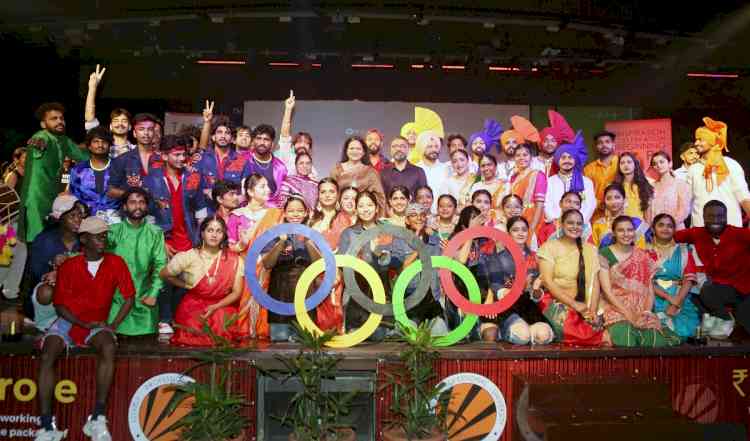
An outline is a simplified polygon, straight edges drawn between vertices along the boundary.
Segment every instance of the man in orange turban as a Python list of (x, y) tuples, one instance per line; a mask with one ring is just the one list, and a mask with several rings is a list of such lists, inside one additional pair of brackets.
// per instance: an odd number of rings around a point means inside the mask
[(739, 163), (731, 158), (723, 155), (723, 151), (728, 151), (727, 138), (727, 127), (725, 123), (704, 116), (704, 126), (698, 128), (695, 133), (696, 140), (695, 145), (702, 159), (688, 168), (687, 179), (692, 191), (693, 199), (691, 213), (692, 226), (699, 227), (704, 226), (703, 217), (703, 207), (709, 200), (719, 200), (727, 206), (727, 224), (742, 228), (742, 208), (746, 214), (750, 215), (750, 194), (743, 170)]

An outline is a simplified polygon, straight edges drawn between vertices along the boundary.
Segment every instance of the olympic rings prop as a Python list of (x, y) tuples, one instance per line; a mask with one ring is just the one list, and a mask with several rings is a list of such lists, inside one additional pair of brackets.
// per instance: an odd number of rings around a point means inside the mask
[[(361, 248), (380, 234), (387, 234), (401, 239), (407, 242), (411, 248), (417, 250), (423, 269), (422, 276), (414, 293), (406, 299), (405, 308), (409, 310), (420, 303), (429, 290), (433, 270), (429, 253), (423, 241), (406, 228), (393, 225), (384, 224), (375, 226), (364, 231), (355, 238), (345, 252), (348, 255), (356, 256)], [(376, 303), (361, 291), (357, 283), (352, 269), (345, 267), (343, 271), (345, 284), (345, 292), (363, 308), (369, 312), (389, 316), (395, 315), (392, 305)]]
[[(393, 307), (395, 319), (404, 326), (415, 330), (414, 326), (407, 317), (404, 302), (405, 291), (409, 283), (422, 268), (421, 261), (417, 260), (403, 270), (396, 280), (392, 294)], [(446, 269), (456, 274), (467, 287), (470, 300), (475, 303), (482, 303), (481, 292), (476, 280), (468, 268), (456, 260), (443, 256), (434, 256), (431, 258), (433, 267)], [(469, 334), (478, 320), (478, 316), (474, 314), (467, 314), (463, 319), (458, 327), (444, 336), (437, 337), (432, 343), (436, 346), (449, 346), (455, 344)]]
[[(301, 274), (295, 290), (294, 307), (298, 323), (306, 330), (320, 334), (324, 333), (311, 319), (306, 308), (305, 296), (310, 285), (319, 274), (324, 271), (324, 259), (318, 259)], [(362, 274), (369, 284), (375, 301), (382, 305), (386, 302), (385, 290), (378, 274), (368, 263), (356, 257), (348, 255), (335, 255), (336, 267), (350, 268)], [(351, 347), (363, 341), (375, 332), (382, 319), (382, 315), (371, 312), (369, 317), (361, 327), (350, 333), (333, 337), (326, 345), (335, 348), (342, 348)]]
[(445, 269), (438, 270), (442, 287), (449, 299), (458, 307), (465, 312), (485, 316), (499, 314), (512, 306), (520, 296), (526, 284), (526, 261), (519, 246), (514, 242), (508, 234), (492, 227), (478, 226), (462, 231), (449, 241), (443, 253), (447, 257), (454, 257), (465, 242), (481, 237), (485, 237), (501, 243), (509, 250), (515, 265), (515, 276), (514, 281), (509, 291), (501, 300), (488, 304), (474, 304), (464, 297), (456, 287), (450, 272)]
[(321, 253), (325, 266), (326, 271), (321, 285), (304, 303), (308, 311), (316, 307), (328, 296), (335, 283), (336, 273), (336, 261), (332, 250), (322, 234), (305, 225), (299, 224), (283, 223), (268, 230), (255, 240), (247, 254), (245, 268), (245, 277), (254, 298), (259, 304), (268, 310), (279, 315), (288, 316), (295, 315), (295, 309), (294, 304), (277, 300), (270, 296), (261, 286), (256, 273), (256, 263), (265, 245), (275, 238), (285, 234), (296, 234), (308, 237)]

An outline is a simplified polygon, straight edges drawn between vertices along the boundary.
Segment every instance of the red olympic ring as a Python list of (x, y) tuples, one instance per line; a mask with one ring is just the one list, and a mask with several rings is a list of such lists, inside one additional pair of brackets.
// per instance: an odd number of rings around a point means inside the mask
[(443, 253), (445, 257), (455, 258), (459, 249), (467, 241), (482, 237), (488, 238), (501, 243), (509, 250), (515, 265), (515, 278), (510, 290), (501, 300), (488, 304), (476, 304), (469, 301), (456, 287), (450, 271), (445, 269), (439, 269), (439, 275), (443, 289), (450, 300), (459, 308), (466, 313), (471, 313), (483, 316), (489, 316), (501, 313), (509, 308), (515, 303), (522, 293), (526, 283), (526, 261), (520, 248), (508, 234), (494, 228), (485, 226), (477, 226), (462, 231), (449, 241)]

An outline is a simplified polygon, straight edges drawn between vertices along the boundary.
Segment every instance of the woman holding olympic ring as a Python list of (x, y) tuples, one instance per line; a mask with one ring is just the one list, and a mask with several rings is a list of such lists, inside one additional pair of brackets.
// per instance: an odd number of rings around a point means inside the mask
[[(354, 238), (368, 229), (378, 225), (377, 216), (380, 210), (377, 200), (376, 195), (368, 191), (363, 191), (358, 194), (356, 201), (357, 222), (342, 232), (339, 242), (339, 252), (345, 254)], [(401, 268), (401, 262), (393, 258), (391, 250), (392, 239), (387, 235), (371, 240), (369, 246), (364, 246), (358, 257), (372, 266), (377, 272), (387, 288), (391, 285), (387, 283), (389, 269), (397, 270)], [(369, 312), (353, 301), (345, 302), (344, 308), (345, 328), (349, 330), (360, 327), (369, 316)], [(358, 284), (361, 290), (366, 293), (369, 291), (369, 285), (357, 275)], [(386, 291), (387, 302), (390, 302), (390, 292)]]
[[(258, 174), (253, 174), (244, 180), (245, 197), (248, 202), (246, 206), (233, 210), (228, 220), (228, 232), (230, 249), (241, 254), (244, 259), (251, 244), (257, 237), (280, 222), (283, 213), (279, 208), (269, 208), (268, 203), (271, 192), (266, 178)], [(268, 323), (268, 311), (255, 301), (246, 282), (240, 301), (240, 308), (238, 326), (240, 335), (252, 338), (268, 339), (270, 335), (270, 329)], [(268, 283), (268, 272), (262, 265), (258, 264), (255, 269), (259, 279), (267, 289)]]
[(552, 326), (556, 339), (564, 344), (588, 346), (598, 346), (609, 343), (599, 311), (599, 299), (600, 293), (598, 273), (600, 269), (597, 250), (594, 245), (582, 242), (582, 236), (584, 219), (579, 210), (566, 210), (561, 217), (563, 235), (560, 239), (547, 241), (537, 252), (537, 256), (542, 282), (546, 290), (540, 302), (541, 310)]
[[(527, 270), (526, 286), (524, 292), (510, 308), (495, 317), (482, 317), (480, 329), (483, 340), (488, 341), (504, 340), (516, 345), (540, 345), (552, 343), (555, 334), (546, 319), (539, 310), (537, 303), (543, 294), (535, 254), (526, 246), (529, 233), (529, 225), (527, 220), (519, 215), (509, 218), (507, 224), (511, 238), (521, 249), (526, 258)], [(496, 257), (490, 260), (491, 266), (496, 267), (489, 271), (490, 277), (490, 286), (485, 303), (491, 303), (502, 298), (507, 293), (515, 275), (515, 265), (509, 251), (505, 247)]]
[[(356, 218), (356, 214), (351, 215), (343, 211), (339, 202), (339, 188), (337, 182), (332, 178), (328, 177), (321, 180), (318, 185), (318, 204), (309, 222), (309, 226), (322, 234), (333, 250), (337, 249), (342, 230), (352, 226)], [(342, 304), (343, 286), (340, 272), (338, 271), (336, 284), (330, 295), (317, 307), (315, 319), (318, 326), (324, 330), (335, 330), (340, 333), (344, 333), (343, 324), (343, 313)], [(345, 190), (354, 195), (351, 199), (351, 207), (353, 208), (357, 190), (350, 187)], [(322, 279), (322, 275), (316, 280), (319, 284)], [(315, 284), (314, 288), (320, 285)]]
[[(269, 280), (268, 293), (277, 300), (291, 303), (294, 299), (294, 292), (299, 278), (304, 270), (314, 261), (321, 257), (320, 252), (307, 237), (299, 235), (290, 235), (283, 234), (267, 244), (261, 252), (261, 262), (265, 270), (269, 272)], [(309, 216), (309, 210), (303, 197), (299, 195), (292, 195), (286, 201), (283, 207), (284, 214), (282, 222), (292, 224), (306, 224)], [(287, 316), (279, 315), (269, 311), (268, 318), (271, 328), (271, 341), (287, 341), (292, 332), (289, 324), (295, 316)]]

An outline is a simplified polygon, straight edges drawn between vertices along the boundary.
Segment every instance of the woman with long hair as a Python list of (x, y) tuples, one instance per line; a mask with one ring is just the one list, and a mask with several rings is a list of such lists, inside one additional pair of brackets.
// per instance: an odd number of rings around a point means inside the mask
[(230, 340), (234, 338), (236, 325), (226, 326), (237, 315), (237, 303), (243, 290), (244, 260), (236, 253), (229, 249), (226, 224), (220, 216), (214, 215), (203, 220), (200, 226), (200, 241), (199, 246), (188, 251), (177, 253), (160, 272), (160, 277), (171, 285), (188, 290), (178, 306), (175, 316), (175, 332), (170, 342), (176, 345), (203, 346), (213, 346), (213, 339), (202, 330), (205, 322), (215, 335)]
[[(612, 183), (605, 188), (604, 193), (604, 215), (596, 220), (592, 226), (592, 240), (594, 244), (600, 248), (608, 246), (614, 243), (615, 241), (611, 228), (612, 223), (615, 218), (625, 214), (626, 196), (626, 191), (620, 183)], [(630, 217), (635, 227), (635, 243), (640, 249), (645, 249), (647, 244), (652, 241), (652, 232), (648, 224), (640, 218), (634, 217)]]
[[(672, 161), (666, 152), (660, 151), (655, 153), (651, 158), (651, 165), (658, 175), (658, 179), (654, 182), (653, 189), (653, 197), (649, 213), (653, 216), (664, 213), (669, 214), (676, 222), (677, 231), (684, 228), (684, 220), (689, 216), (691, 209), (691, 201), (692, 197), (690, 187), (686, 181), (681, 179), (676, 178), (672, 169)], [(654, 223), (654, 218), (649, 217), (647, 220), (652, 226)]]
[(440, 194), (448, 194), (452, 196), (457, 200), (459, 210), (470, 204), (471, 194), (470, 190), (476, 179), (475, 175), (472, 174), (469, 169), (469, 155), (465, 150), (457, 149), (450, 155), (453, 173), (446, 178), (442, 185)]
[[(244, 259), (253, 241), (269, 229), (280, 223), (283, 212), (277, 208), (269, 207), (269, 199), (271, 192), (266, 178), (258, 174), (252, 174), (244, 180), (244, 189), (247, 205), (232, 211), (228, 221), (228, 235), (230, 248), (241, 255)], [(270, 329), (268, 325), (268, 311), (256, 302), (248, 286), (246, 282), (241, 296), (238, 326), (238, 333), (251, 338), (268, 339), (270, 335)], [(268, 273), (262, 265), (256, 264), (256, 275), (261, 282), (261, 286), (267, 289)]]
[(515, 149), (513, 153), (515, 164), (515, 170), (510, 179), (510, 193), (511, 193), (521, 198), (523, 202), (523, 211), (522, 215), (529, 221), (532, 236), (543, 221), (544, 207), (547, 189), (547, 181), (545, 173), (531, 167), (532, 157), (532, 150), (529, 144), (520, 144)]
[(546, 290), (540, 302), (541, 310), (553, 328), (556, 339), (564, 344), (588, 346), (600, 346), (607, 341), (598, 313), (599, 305), (599, 261), (596, 248), (592, 245), (583, 242), (581, 237), (584, 223), (583, 216), (579, 210), (566, 210), (561, 217), (563, 235), (560, 239), (548, 241), (536, 252), (542, 283)]
[(638, 248), (633, 245), (635, 228), (629, 216), (619, 216), (613, 222), (612, 228), (616, 243), (600, 249), (600, 263), (601, 269), (599, 276), (601, 290), (607, 302), (604, 308), (604, 323), (607, 328), (611, 341), (615, 346), (636, 347), (651, 347), (670, 346), (680, 344), (680, 338), (667, 327), (662, 327), (660, 319), (653, 311), (655, 299), (653, 279), (658, 269), (658, 259), (656, 253)]
[(282, 182), (280, 188), (278, 195), (278, 201), (275, 206), (283, 206), (291, 195), (301, 195), (305, 200), (307, 207), (316, 207), (318, 196), (318, 182), (311, 177), (313, 168), (312, 157), (307, 152), (300, 152), (294, 159), (296, 174), (288, 174)]
[(647, 219), (651, 217), (649, 209), (653, 198), (654, 192), (643, 171), (640, 162), (636, 156), (628, 151), (620, 154), (617, 174), (616, 174), (614, 182), (622, 185), (625, 191), (625, 201), (624, 214), (628, 216), (635, 217), (642, 219)]
[(675, 220), (669, 214), (661, 213), (654, 218), (653, 227), (655, 235), (651, 249), (656, 252), (658, 260), (658, 269), (654, 277), (654, 293), (656, 297), (654, 305), (654, 311), (660, 319), (662, 326), (669, 328), (683, 339), (690, 337), (695, 335), (697, 327), (700, 323), (700, 314), (696, 306), (691, 300), (691, 291), (697, 283), (696, 268), (690, 246), (685, 244), (676, 244), (674, 240), (675, 226)]
[(458, 219), (457, 212), (457, 201), (453, 196), (445, 194), (439, 197), (437, 203), (437, 215), (433, 217), (429, 223), (430, 227), (436, 231), (441, 239), (441, 240), (446, 241), (454, 231)]
[(434, 214), (433, 207), (434, 196), (433, 191), (428, 185), (418, 186), (415, 190), (414, 201), (424, 206), (427, 211), (428, 217), (433, 214)]
[[(514, 344), (523, 345), (530, 344), (535, 345), (551, 343), (554, 338), (554, 333), (544, 316), (540, 312), (537, 304), (543, 293), (535, 254), (529, 248), (527, 244), (529, 232), (529, 225), (526, 219), (520, 216), (510, 217), (507, 223), (509, 234), (514, 242), (521, 248), (527, 265), (526, 280), (523, 292), (516, 302), (504, 312), (493, 317), (481, 317), (481, 334), (483, 340), (488, 341), (504, 340)], [(508, 249), (504, 248), (490, 260), (488, 275), (490, 284), (484, 303), (491, 303), (501, 300), (507, 293), (514, 280), (515, 274), (515, 263)]]
[(350, 186), (355, 188), (359, 191), (368, 191), (374, 194), (377, 199), (380, 211), (378, 215), (382, 216), (386, 205), (386, 200), (383, 187), (378, 173), (371, 165), (365, 141), (361, 137), (355, 136), (347, 138), (344, 144), (340, 161), (331, 172), (330, 177), (336, 180), (341, 188)]

